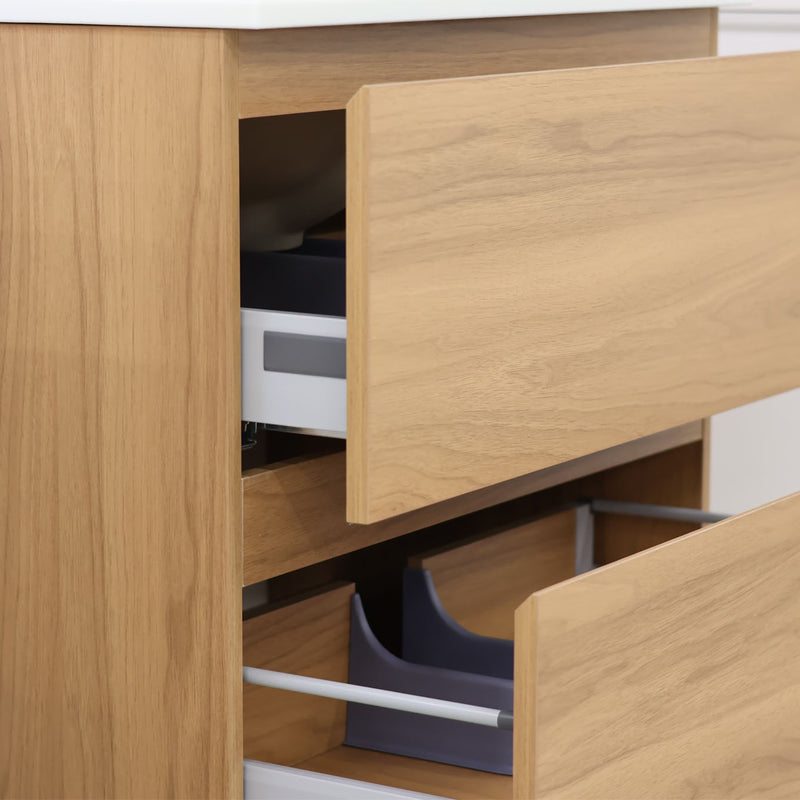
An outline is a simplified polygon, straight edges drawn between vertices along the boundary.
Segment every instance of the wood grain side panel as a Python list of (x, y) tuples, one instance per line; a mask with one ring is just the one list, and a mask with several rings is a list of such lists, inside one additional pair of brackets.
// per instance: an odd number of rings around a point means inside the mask
[(349, 111), (351, 127), (364, 142), (365, 163), (349, 166), (367, 198), (359, 242), (349, 242), (348, 274), (363, 286), (359, 317), (348, 317), (348, 337), (366, 341), (366, 362), (348, 380), (348, 393), (367, 409), (347, 443), (363, 456), (349, 470), (348, 520), (370, 523), (798, 386), (800, 382), (800, 267), (800, 235), (796, 211), (800, 185), (800, 53), (776, 54), (365, 87)]
[(712, 28), (710, 8), (622, 13), (444, 21), (284, 30), (241, 31), (240, 36), (240, 114), (243, 118), (344, 108), (361, 85), (502, 73), (707, 56)]
[(470, 631), (486, 636), (510, 639), (514, 638), (514, 611), (533, 592), (572, 577), (575, 573), (575, 510), (570, 510), (548, 516), (506, 531), (436, 553), (426, 554), (410, 559), (410, 566), (430, 570), (440, 602), (455, 621)]
[[(351, 525), (345, 521), (345, 455), (340, 453), (249, 471), (242, 479), (244, 540), (244, 584), (248, 585), (454, 518), (668, 450), (699, 441), (702, 424), (696, 422), (656, 434), (538, 472), (370, 525)], [(624, 495), (614, 499), (638, 499), (630, 471), (623, 471), (610, 487)], [(659, 494), (660, 502), (681, 503), (679, 497), (670, 491)], [(592, 482), (585, 491), (605, 488)], [(661, 480), (664, 476), (655, 465), (653, 474)]]
[(239, 401), (236, 46), (232, 36), (218, 31), (1, 25), (0, 47), (0, 339), (0, 796), (20, 798), (156, 798), (241, 796), (241, 519), (238, 439)]
[[(243, 661), (245, 665), (344, 682), (348, 679), (351, 599), (354, 591), (353, 585), (346, 585), (304, 598), (245, 621), (243, 625)], [(244, 757), (289, 766), (341, 745), (345, 738), (346, 706), (344, 702), (250, 685), (244, 687)]]
[(793, 798), (800, 792), (800, 689), (797, 666), (800, 660), (800, 493), (691, 534), (533, 595), (519, 610), (516, 621), (515, 797), (521, 798), (670, 798)]

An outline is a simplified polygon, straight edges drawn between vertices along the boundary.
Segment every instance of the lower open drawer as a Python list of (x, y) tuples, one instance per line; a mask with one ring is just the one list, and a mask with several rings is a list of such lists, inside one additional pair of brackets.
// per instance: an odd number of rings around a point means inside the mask
[[(800, 494), (709, 526), (633, 556), (532, 593), (516, 610), (514, 632), (514, 796), (518, 798), (576, 798), (791, 797), (800, 792), (800, 761), (797, 757), (800, 639)], [(279, 762), (374, 783), (392, 780), (397, 787), (451, 798), (511, 797), (512, 779), (440, 764), (344, 747), (332, 732), (345, 724), (343, 703), (248, 686), (245, 701), (249, 716), (262, 707), (281, 728)], [(342, 588), (245, 622), (245, 664), (346, 681), (350, 590)], [(309, 757), (309, 736), (317, 741), (317, 754)], [(294, 722), (287, 723), (285, 708), (293, 705)], [(270, 721), (258, 728), (266, 737)]]

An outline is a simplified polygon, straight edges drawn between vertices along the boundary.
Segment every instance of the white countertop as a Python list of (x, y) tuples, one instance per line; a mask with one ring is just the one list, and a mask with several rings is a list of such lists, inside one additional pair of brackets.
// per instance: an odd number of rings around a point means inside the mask
[(722, 0), (589, 0), (0, 0), (0, 22), (12, 22), (252, 29), (282, 28), (439, 20), (607, 12), (719, 6), (728, 4)]

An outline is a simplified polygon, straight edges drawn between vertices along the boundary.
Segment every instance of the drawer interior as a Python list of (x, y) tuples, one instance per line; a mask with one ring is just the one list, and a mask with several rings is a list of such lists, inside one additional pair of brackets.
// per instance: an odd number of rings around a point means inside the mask
[(276, 430), (340, 438), (346, 436), (346, 350), (344, 206), (345, 178), (344, 115), (340, 112), (321, 112), (244, 120), (240, 126), (241, 234), (242, 419), (251, 425)]
[(410, 567), (430, 573), (439, 600), (450, 616), (461, 626), (483, 636), (513, 639), (513, 612), (532, 592), (573, 576), (576, 572), (576, 509), (568, 509), (506, 530), (492, 536), (475, 537), (470, 541), (411, 556), (408, 561)]
[[(266, 581), (270, 614), (257, 607), (245, 621), (245, 664), (345, 681), (348, 673), (348, 609), (354, 581), (365, 602), (371, 628), (392, 652), (401, 653), (402, 576), (405, 565), (430, 569), (440, 587), (445, 607), (457, 622), (487, 636), (508, 637), (515, 607), (531, 592), (576, 574), (575, 510), (558, 506), (587, 492), (645, 500), (699, 503), (702, 444), (695, 442), (522, 499), (412, 533)], [(246, 757), (450, 798), (511, 797), (511, 777), (445, 764), (344, 745), (344, 703), (257, 687), (245, 686)], [(619, 555), (681, 534), (692, 527), (684, 524), (643, 520), (636, 538), (624, 519), (603, 514), (595, 528), (601, 551)], [(470, 616), (470, 598), (488, 579), (495, 593), (482, 604), (481, 614)], [(676, 474), (685, 476), (675, 484), (668, 476)]]
[[(510, 797), (514, 781), (532, 796), (556, 797), (564, 784), (574, 788), (572, 796), (638, 797), (656, 769), (661, 783), (674, 793), (688, 781), (715, 781), (736, 763), (747, 787), (764, 787), (763, 755), (786, 753), (793, 738), (783, 724), (789, 697), (797, 694), (790, 660), (798, 655), (796, 641), (784, 634), (798, 610), (797, 579), (800, 551), (792, 523), (800, 510), (800, 494), (750, 513), (741, 515), (532, 593), (516, 610), (514, 692), (515, 778), (432, 761), (347, 746), (342, 702), (250, 686), (245, 689), (246, 756), (286, 763), (310, 771), (382, 783), (448, 797)], [(245, 664), (338, 680), (354, 673), (351, 649), (353, 584), (340, 584), (295, 597), (245, 621)], [(662, 759), (684, 750), (690, 742), (703, 757), (687, 760), (665, 776)], [(438, 559), (451, 552), (454, 564), (475, 550), (475, 539), (436, 550)], [(489, 580), (507, 575), (508, 563), (482, 564)], [(508, 598), (499, 595), (496, 609), (501, 627), (506, 625)], [(620, 758), (614, 749), (620, 736), (630, 742), (629, 758)], [(759, 737), (758, 753), (748, 750), (750, 723)], [(762, 694), (740, 693), (742, 684), (758, 682)], [(717, 745), (719, 724), (729, 742), (724, 749)], [(668, 685), (673, 703), (664, 709), (664, 685)], [(501, 542), (506, 532), (497, 532), (489, 545)], [(512, 564), (518, 558), (510, 547), (506, 559)], [(582, 769), (571, 754), (582, 752)], [(446, 573), (440, 571), (442, 588), (448, 583)], [(536, 768), (531, 756), (536, 741)], [(752, 614), (760, 608), (769, 618)]]
[[(368, 604), (369, 623), (393, 651), (402, 654), (403, 647), (395, 611), (385, 592), (396, 595), (404, 565), (428, 569), (436, 576), (444, 596), (460, 623), (474, 624), (481, 634), (498, 637), (507, 636), (516, 605), (533, 590), (575, 574), (576, 550), (575, 511), (571, 508), (543, 515), (520, 507), (488, 510), (476, 518), (462, 518), (266, 582), (273, 603), (253, 610), (244, 623), (244, 664), (346, 682), (350, 653), (351, 603), (356, 586), (345, 579), (353, 575)], [(512, 777), (444, 763), (354, 747), (345, 743), (345, 703), (254, 686), (245, 686), (245, 758), (450, 798), (512, 798)], [(457, 603), (479, 576), (481, 561), (486, 574), (497, 590), (485, 603), (481, 621), (459, 613)], [(697, 445), (684, 446), (686, 464), (694, 461)], [(555, 494), (544, 503), (557, 502)], [(526, 589), (525, 574), (531, 568)]]
[[(244, 698), (245, 716), (245, 757), (292, 766), (300, 769), (452, 798), (511, 797), (511, 777), (346, 745), (346, 711), (344, 702), (246, 685)], [(244, 664), (334, 680), (347, 681), (348, 670), (351, 605), (354, 589), (353, 584), (340, 584), (298, 598), (244, 622)]]

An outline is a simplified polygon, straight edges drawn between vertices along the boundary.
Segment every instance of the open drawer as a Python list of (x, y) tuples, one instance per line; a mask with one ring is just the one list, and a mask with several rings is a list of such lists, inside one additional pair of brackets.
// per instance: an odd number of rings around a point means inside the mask
[(800, 494), (795, 494), (533, 594), (515, 613), (515, 797), (570, 798), (790, 797), (800, 792), (800, 760), (797, 756), (800, 698)]
[(724, 58), (364, 87), (348, 106), (348, 520), (371, 522), (627, 441), (800, 385), (800, 226), (800, 53)]
[(347, 107), (347, 520), (359, 523), (375, 522), (626, 442), (800, 385), (800, 226), (800, 53), (785, 53), (364, 86)]
[[(793, 797), (800, 789), (800, 762), (797, 757), (800, 640), (800, 500), (797, 494), (536, 592), (516, 610), (514, 641), (514, 797), (529, 798), (711, 798)], [(298, 722), (285, 725), (286, 714), (276, 710), (294, 694), (248, 686), (246, 700), (245, 737), (257, 750), (259, 734), (276, 731), (280, 748), (294, 767), (454, 798), (510, 797), (511, 779), (436, 763), (343, 747), (331, 731), (344, 724), (344, 711), (333, 701), (297, 695), (303, 703), (291, 706)], [(260, 617), (245, 623), (245, 664), (341, 680), (346, 673), (350, 589), (342, 588), (289, 612), (280, 608), (274, 623)], [(315, 740), (316, 756), (297, 744), (303, 731)], [(251, 715), (257, 703), (276, 712), (261, 721)]]

